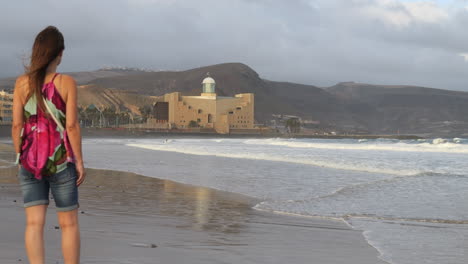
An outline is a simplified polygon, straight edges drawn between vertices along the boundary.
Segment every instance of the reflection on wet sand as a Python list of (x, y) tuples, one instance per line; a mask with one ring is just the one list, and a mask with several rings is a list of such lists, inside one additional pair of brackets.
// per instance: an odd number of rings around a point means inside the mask
[[(138, 175), (131, 173), (106, 170), (87, 169), (87, 178), (85, 182), (79, 189), (81, 209), (85, 214), (92, 214), (98, 212), (104, 212), (129, 215), (178, 217), (182, 217), (186, 222), (178, 227), (191, 228), (197, 230), (208, 230), (233, 233), (239, 232), (247, 218), (247, 214), (252, 212), (251, 208), (257, 201), (252, 198), (202, 187), (177, 183), (167, 180), (162, 180)], [(19, 195), (19, 186), (17, 186), (17, 166), (11, 166), (0, 169), (0, 182), (3, 194), (9, 193)]]
[(88, 169), (88, 177), (85, 184), (80, 189), (80, 199), (83, 207), (90, 211), (97, 210), (123, 214), (151, 216), (183, 217), (186, 222), (183, 227), (198, 230), (208, 230), (233, 233), (239, 232), (249, 213), (253, 211), (252, 207), (258, 200), (236, 194), (228, 193), (207, 188), (177, 183), (170, 181), (140, 176), (132, 173), (113, 171)]

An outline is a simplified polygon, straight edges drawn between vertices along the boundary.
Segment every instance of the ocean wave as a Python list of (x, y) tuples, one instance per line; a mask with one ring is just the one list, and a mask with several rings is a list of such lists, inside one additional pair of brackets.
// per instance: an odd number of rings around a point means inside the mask
[(402, 141), (394, 143), (392, 142), (386, 142), (374, 143), (377, 141), (354, 141), (353, 144), (345, 143), (314, 142), (300, 141), (292, 139), (287, 140), (283, 139), (250, 139), (243, 142), (244, 144), (257, 145), (261, 145), (282, 146), (292, 148), (328, 149), (337, 150), (369, 150), (409, 152), (426, 152), (459, 153), (468, 153), (468, 144), (464, 144), (465, 140), (455, 138), (452, 142), (445, 139), (435, 139), (431, 142), (423, 141), (414, 141), (418, 143), (411, 143), (407, 141)]
[(275, 209), (269, 206), (265, 206), (266, 201), (264, 201), (259, 203), (252, 207), (255, 210), (268, 212), (287, 215), (292, 215), (306, 217), (312, 217), (344, 221), (352, 225), (349, 221), (353, 219), (370, 219), (382, 221), (414, 222), (419, 223), (446, 224), (451, 224), (468, 225), (468, 219), (454, 219), (432, 218), (417, 218), (405, 217), (387, 216), (383, 216), (368, 214), (364, 214), (352, 213), (340, 215), (331, 215), (317, 214), (310, 212), (290, 212), (285, 210)]
[(401, 176), (409, 176), (426, 175), (441, 176), (448, 175), (454, 177), (467, 177), (467, 175), (456, 174), (452, 173), (446, 173), (442, 171), (435, 171), (419, 169), (412, 169), (390, 168), (379, 165), (372, 166), (371, 164), (367, 165), (361, 163), (351, 162), (334, 162), (330, 160), (319, 160), (310, 158), (301, 158), (293, 156), (268, 154), (269, 153), (250, 153), (246, 152), (240, 153), (231, 153), (215, 152), (207, 149), (191, 148), (186, 146), (167, 144), (136, 144), (130, 143), (125, 145), (127, 146), (160, 151), (164, 151), (180, 153), (192, 155), (211, 156), (255, 160), (259, 160), (291, 163), (315, 166), (319, 167), (342, 170), (356, 171), (372, 173), (396, 175)]
[[(435, 175), (432, 173), (418, 173), (418, 174), (403, 176), (399, 176), (388, 178), (372, 181), (361, 183), (353, 184), (341, 187), (328, 194), (323, 195), (314, 197), (311, 197), (307, 199), (292, 200), (288, 200), (281, 203), (309, 203), (318, 200), (332, 197), (348, 193), (353, 194), (363, 189), (367, 189), (367, 188), (377, 184), (388, 183), (394, 182), (405, 179), (409, 177), (422, 177), (430, 175)], [(434, 174), (437, 175), (445, 175), (443, 174)]]
[[(440, 224), (452, 224), (467, 225), (468, 223), (468, 219), (463, 219), (457, 220), (453, 219), (433, 218), (407, 218), (401, 217), (383, 216), (363, 214), (348, 214), (343, 216), (345, 220), (354, 218), (355, 219), (371, 219), (383, 221), (407, 222), (427, 223)], [(409, 225), (411, 224), (406, 224)]]
[(347, 192), (351, 193), (355, 193), (357, 189), (365, 189), (371, 186), (378, 184), (385, 183), (383, 184), (395, 182), (402, 180), (408, 179), (409, 177), (413, 178), (420, 177), (437, 177), (464, 178), (468, 178), (468, 175), (464, 175), (447, 173), (423, 172), (413, 175), (399, 176), (388, 178), (372, 181), (356, 184), (349, 185), (339, 188), (331, 193), (324, 195), (315, 197), (305, 200), (289, 200), (288, 203), (295, 202), (308, 202), (313, 200), (317, 200), (327, 198), (346, 193)]
[(264, 153), (249, 154), (247, 153), (215, 153), (207, 151), (184, 148), (183, 149), (179, 146), (148, 144), (125, 144), (127, 146), (160, 151), (164, 151), (181, 153), (193, 155), (212, 156), (231, 158), (271, 161), (292, 163), (316, 166), (333, 169), (356, 171), (384, 174), (399, 175), (405, 176), (416, 175), (425, 172), (418, 170), (408, 170), (373, 167), (369, 167), (361, 165), (340, 163), (335, 163), (328, 161), (321, 161), (309, 159), (303, 159), (295, 157), (279, 156), (271, 155)]

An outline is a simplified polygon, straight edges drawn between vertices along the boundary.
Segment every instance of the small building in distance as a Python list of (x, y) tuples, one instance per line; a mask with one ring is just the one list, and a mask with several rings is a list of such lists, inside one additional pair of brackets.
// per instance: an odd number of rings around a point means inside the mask
[(228, 133), (232, 130), (241, 129), (254, 129), (254, 93), (247, 93), (237, 94), (233, 97), (219, 96), (216, 93), (216, 83), (214, 79), (208, 76), (202, 81), (202, 92), (200, 96), (182, 96), (180, 92), (169, 93), (162, 96), (160, 101), (156, 102), (153, 107), (152, 118), (147, 121), (150, 123), (155, 123), (156, 127), (173, 129), (176, 128), (189, 128), (193, 127), (210, 128), (214, 129), (218, 133)]
[(13, 94), (7, 92), (3, 90), (1, 91), (0, 92), (0, 124), (11, 124), (12, 122), (12, 114), (13, 98)]

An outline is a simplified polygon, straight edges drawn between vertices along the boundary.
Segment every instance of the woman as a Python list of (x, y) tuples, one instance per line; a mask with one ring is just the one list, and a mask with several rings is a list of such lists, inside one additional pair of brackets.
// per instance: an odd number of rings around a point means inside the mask
[(79, 264), (80, 252), (80, 238), (78, 220), (78, 186), (84, 181), (85, 175), (81, 146), (81, 135), (77, 113), (77, 88), (74, 79), (69, 76), (56, 73), (57, 68), (61, 61), (64, 48), (64, 37), (57, 28), (49, 26), (38, 34), (33, 45), (30, 65), (26, 69), (26, 73), (17, 78), (14, 91), (12, 135), (14, 146), (20, 166), (18, 176), (22, 191), (26, 216), (25, 245), (30, 264), (44, 264), (45, 260), (43, 234), (47, 207), (49, 203), (49, 190), (52, 194), (57, 208), (58, 219), (62, 234), (62, 251), (65, 264)]

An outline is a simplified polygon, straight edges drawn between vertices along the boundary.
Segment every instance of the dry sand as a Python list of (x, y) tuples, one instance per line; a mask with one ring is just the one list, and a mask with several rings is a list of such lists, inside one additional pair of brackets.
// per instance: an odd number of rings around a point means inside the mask
[[(251, 208), (257, 201), (252, 198), (226, 192), (151, 178), (124, 172), (88, 169), (88, 178), (80, 188), (80, 221), (82, 240), (82, 263), (133, 263), (137, 264), (170, 263), (287, 263), (376, 264), (385, 263), (378, 259), (378, 252), (367, 244), (359, 230), (353, 230), (343, 223), (338, 221), (280, 215), (257, 211)], [(2, 162), (0, 172), (0, 264), (27, 263), (23, 242), (24, 216), (20, 191), (16, 177), (17, 167), (8, 167), (8, 162)], [(45, 236), (47, 263), (62, 263), (60, 249), (60, 230), (56, 229), (57, 224), (53, 199), (48, 211)], [(0, 159), (8, 161), (12, 159), (11, 147), (3, 145), (0, 149)]]

